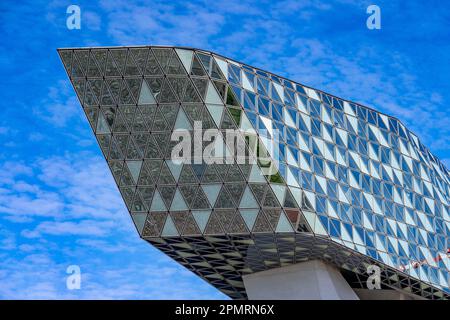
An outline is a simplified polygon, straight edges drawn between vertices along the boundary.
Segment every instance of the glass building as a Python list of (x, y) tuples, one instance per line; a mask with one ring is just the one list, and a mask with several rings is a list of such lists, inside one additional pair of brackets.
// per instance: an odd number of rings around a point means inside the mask
[[(251, 274), (317, 260), (337, 268), (350, 287), (356, 289), (367, 289), (368, 265), (379, 266), (382, 289), (402, 292), (426, 299), (449, 299), (450, 176), (448, 169), (397, 119), (363, 106), (213, 53), (199, 49), (149, 46), (145, 47), (83, 48), (58, 49), (61, 59), (138, 232), (142, 238), (233, 299), (245, 299), (249, 297), (243, 279)], [(214, 128), (220, 134), (214, 140), (228, 157), (234, 148), (226, 137), (227, 130), (238, 132), (234, 144), (239, 145), (246, 161), (240, 161), (231, 153), (232, 161), (206, 164), (204, 160), (181, 163), (173, 160), (172, 152), (177, 143), (172, 133), (183, 130), (194, 134), (197, 123), (202, 125), (200, 134)], [(201, 153), (208, 143), (203, 141)]]

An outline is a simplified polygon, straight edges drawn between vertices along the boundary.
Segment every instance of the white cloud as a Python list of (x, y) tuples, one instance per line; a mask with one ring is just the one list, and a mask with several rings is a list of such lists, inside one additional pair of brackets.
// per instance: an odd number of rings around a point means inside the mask
[(32, 165), (8, 162), (1, 165), (2, 169), (0, 175), (0, 211), (4, 213), (4, 218), (17, 221), (25, 217), (49, 217), (57, 219), (61, 222), (69, 221), (73, 219), (105, 219), (116, 222), (118, 228), (123, 224), (125, 207), (104, 159), (93, 155), (79, 154), (38, 160)]
[(66, 125), (72, 118), (77, 117), (77, 119), (81, 119), (82, 111), (78, 100), (68, 80), (60, 80), (53, 86), (49, 87), (48, 92), (48, 96), (37, 105), (33, 107), (33, 111), (36, 115), (55, 126), (60, 128)]
[(22, 231), (22, 235), (28, 238), (34, 238), (43, 236), (47, 235), (66, 236), (87, 236), (102, 237), (108, 234), (114, 226), (114, 223), (110, 221), (86, 220), (80, 220), (82, 221), (73, 222), (65, 221), (67, 222), (50, 221), (46, 221), (39, 224), (32, 230), (26, 230)]
[[(224, 21), (224, 17), (220, 14), (215, 12), (204, 5), (200, 4), (195, 4), (186, 2), (178, 6), (173, 3), (165, 1), (154, 1), (151, 6), (144, 4), (136, 4), (125, 1), (118, 1), (113, 4), (108, 1), (102, 1), (101, 5), (106, 12), (108, 17), (108, 32), (119, 44), (124, 45), (132, 44), (174, 45), (172, 44), (195, 46), (204, 46), (208, 44), (208, 37), (212, 36), (218, 33)], [(133, 21), (133, 26), (130, 27), (129, 21)]]
[[(111, 265), (101, 260), (85, 259), (86, 252), (82, 258), (67, 258), (62, 262), (57, 262), (47, 253), (25, 255), (22, 259), (9, 257), (0, 261), (0, 298), (15, 299), (182, 299), (188, 297), (192, 299), (218, 299), (226, 297), (211, 286), (205, 286), (203, 280), (196, 277), (179, 265), (172, 262), (154, 260), (150, 263), (145, 263), (135, 255), (132, 260), (121, 260)], [(81, 270), (81, 290), (68, 290), (65, 285), (67, 277), (66, 270), (68, 265), (84, 260), (79, 266)], [(173, 281), (175, 274), (177, 281), (176, 286), (170, 285)], [(150, 251), (149, 245), (143, 244)]]

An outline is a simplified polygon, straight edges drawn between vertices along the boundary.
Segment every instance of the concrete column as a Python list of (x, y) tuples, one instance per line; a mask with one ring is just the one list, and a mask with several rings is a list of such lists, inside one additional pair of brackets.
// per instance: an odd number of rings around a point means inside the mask
[(313, 260), (289, 266), (272, 269), (244, 276), (243, 280), (249, 300), (261, 300), (265, 299), (282, 300), (359, 300), (359, 298), (348, 284), (341, 274), (338, 269), (319, 260)]

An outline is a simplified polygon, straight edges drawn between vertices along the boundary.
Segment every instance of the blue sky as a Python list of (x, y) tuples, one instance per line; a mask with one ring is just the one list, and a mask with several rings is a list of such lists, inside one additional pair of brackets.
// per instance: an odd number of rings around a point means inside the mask
[[(186, 1), (5, 1), (0, 2), (0, 84), (0, 224), (0, 298), (125, 299), (225, 299), (224, 295), (139, 239), (121, 198), (56, 53), (58, 47), (162, 44), (191, 46), (208, 49), (350, 100), (356, 101), (399, 118), (449, 167), (450, 160), (450, 4), (443, 1), (292, 1), (247, 1), (243, 0), (190, 2)], [(66, 26), (66, 9), (71, 3), (81, 7), (81, 30), (68, 30)], [(79, 264), (82, 274), (81, 290), (66, 289), (66, 267)], [(381, 8), (381, 30), (367, 30), (366, 7), (375, 3)]]

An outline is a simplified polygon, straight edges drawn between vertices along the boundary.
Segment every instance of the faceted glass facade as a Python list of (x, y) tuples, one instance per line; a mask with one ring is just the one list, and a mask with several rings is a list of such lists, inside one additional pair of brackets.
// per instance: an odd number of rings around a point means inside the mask
[[(399, 289), (431, 299), (449, 299), (450, 174), (444, 165), (398, 120), (368, 108), (307, 87), (275, 75), (203, 50), (165, 47), (122, 47), (120, 48), (60, 49), (59, 54), (140, 236), (232, 298), (245, 299), (246, 295), (242, 280), (243, 275), (313, 259), (321, 259), (339, 267), (353, 288), (366, 288), (367, 265), (380, 266), (382, 287)], [(171, 151), (178, 142), (171, 139), (171, 134), (178, 129), (193, 131), (196, 121), (201, 121), (203, 130), (215, 128), (222, 132), (222, 143), (226, 144), (225, 129), (237, 129), (245, 152), (246, 163), (208, 164), (204, 163), (180, 164), (172, 160)]]

